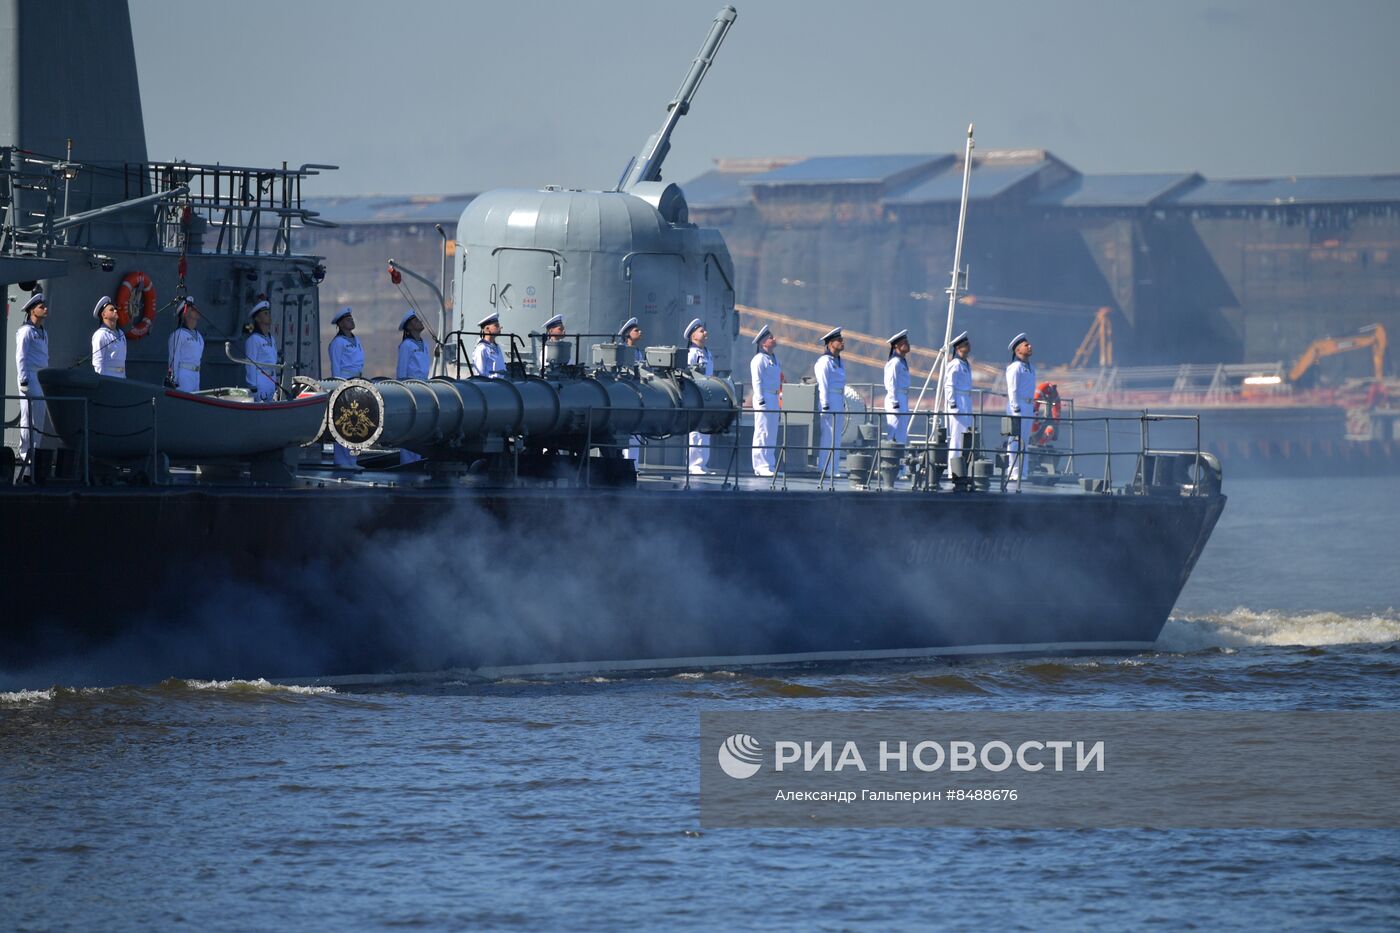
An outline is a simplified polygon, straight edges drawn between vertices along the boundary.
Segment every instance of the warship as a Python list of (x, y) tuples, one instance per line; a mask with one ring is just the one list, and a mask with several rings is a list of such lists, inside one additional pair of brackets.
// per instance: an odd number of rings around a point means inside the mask
[[(684, 191), (661, 177), (670, 142), (737, 15), (722, 8), (663, 120), (612, 190), (495, 190), (473, 200), (463, 212), (439, 282), (391, 261), (390, 272), (425, 284), (438, 302), (420, 310), (434, 347), (430, 379), (326, 378), (322, 370), (320, 282), (335, 271), (296, 249), (298, 231), (324, 223), (302, 203), (302, 187), (333, 165), (266, 168), (146, 161), (129, 26), (114, 3), (20, 1), (12, 44), (12, 144), (0, 149), (8, 341), (31, 293), (47, 296), (50, 367), (38, 374), (48, 413), (37, 450), (23, 458), (6, 445), (0, 505), (4, 613), (0, 620), (0, 686), (129, 681), (173, 676), (341, 682), (394, 678), (656, 670), (997, 654), (1123, 653), (1151, 648), (1225, 505), (1218, 462), (1199, 448), (1153, 446), (1154, 416), (1065, 420), (1023, 480), (998, 450), (1009, 427), (999, 414), (979, 415), (967, 454), (950, 458), (937, 397), (909, 414), (909, 443), (888, 443), (876, 393), (853, 385), (830, 467), (817, 469), (815, 387), (805, 380), (784, 384), (775, 476), (755, 475), (748, 463), (754, 416), (746, 398), (748, 340), (740, 341), (732, 261), (721, 234), (690, 222)], [(242, 387), (241, 322), (256, 301), (270, 301), (280, 353), (277, 401), (258, 402)], [(190, 394), (163, 384), (176, 302), (196, 295), (204, 315), (203, 390)], [(89, 365), (92, 301), (118, 292), (129, 348), (126, 380), (94, 373)], [(104, 82), (101, 108), (29, 76), (24, 57), (60, 30), (74, 52), (75, 82)], [(470, 359), (482, 318), (497, 314), (507, 371), (478, 375)], [(707, 323), (714, 375), (687, 364), (684, 334), (695, 317)], [(652, 342), (639, 353), (615, 334), (632, 317)], [(18, 385), (5, 347), (8, 446)], [(696, 443), (708, 444), (708, 470), (687, 469)], [(361, 456), (357, 467), (336, 466), (331, 443)], [(560, 314), (569, 333), (549, 338), (542, 325)], [(948, 326), (961, 282), (955, 255)], [(70, 136), (93, 152), (78, 160), (67, 150)]]

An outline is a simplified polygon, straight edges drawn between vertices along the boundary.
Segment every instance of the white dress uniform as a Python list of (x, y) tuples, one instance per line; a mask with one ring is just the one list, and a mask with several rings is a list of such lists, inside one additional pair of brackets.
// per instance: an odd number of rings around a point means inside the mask
[[(395, 378), (399, 380), (426, 380), (429, 376), (431, 365), (431, 359), (425, 340), (415, 339), (405, 336), (401, 341), (398, 351)], [(405, 464), (421, 460), (421, 456), (407, 450), (400, 450), (400, 463)]]
[(244, 357), (251, 362), (245, 366), (245, 379), (256, 400), (262, 402), (273, 401), (276, 396), (277, 383), (276, 376), (278, 370), (274, 368), (278, 362), (277, 348), (271, 336), (255, 331), (245, 339)]
[(838, 447), (844, 426), (845, 399), (844, 395), (846, 379), (843, 364), (838, 356), (826, 352), (817, 360), (814, 369), (818, 391), (818, 400), (820, 408), (820, 432), (817, 465), (820, 474), (826, 475), (830, 459), (835, 455), (835, 463), (830, 465), (832, 476), (840, 476), (841, 454)]
[[(338, 333), (328, 344), (331, 373), (331, 378), (348, 379), (360, 376), (363, 372), (365, 359), (363, 348), (357, 337)], [(338, 444), (334, 444), (334, 462), (337, 467), (356, 467), (357, 458), (346, 448)]]
[(945, 408), (950, 413), (946, 416), (945, 423), (949, 438), (949, 457), (961, 456), (964, 449), (964, 434), (974, 428), (972, 397), (972, 371), (969, 361), (954, 356), (949, 361), (945, 371), (943, 391)]
[(97, 374), (126, 379), (127, 340), (125, 333), (119, 328), (109, 328), (101, 325), (94, 333), (91, 340), (91, 359), (94, 370)]
[(563, 314), (557, 314), (545, 321), (541, 328), (542, 341), (539, 350), (539, 370), (542, 375), (546, 370), (546, 352), (549, 344), (562, 342), (565, 337), (552, 338), (546, 333), (552, 326), (564, 324), (565, 320)]
[[(640, 462), (641, 437), (637, 435), (630, 435), (628, 441), (628, 447), (624, 450), (622, 455), (624, 459)], [(634, 365), (641, 366), (645, 361), (645, 351), (639, 347), (634, 349)]]
[[(689, 471), (693, 474), (706, 474), (708, 470), (709, 449), (711, 440), (710, 436), (699, 432), (690, 432), (688, 436), (689, 446)], [(706, 376), (713, 376), (714, 371), (712, 355), (708, 349), (692, 344), (688, 349), (687, 365)]]
[(889, 441), (893, 444), (907, 445), (910, 424), (909, 407), (910, 371), (906, 360), (897, 354), (890, 357), (884, 367), (885, 410)]
[(494, 378), (501, 378), (505, 376), (507, 370), (504, 351), (498, 343), (480, 338), (472, 351), (471, 358), (473, 367), (479, 376)]
[(180, 325), (170, 336), (168, 342), (168, 370), (178, 390), (193, 393), (200, 391), (200, 374), (205, 342), (203, 336), (195, 330)]
[(774, 354), (759, 351), (751, 360), (750, 371), (754, 412), (754, 429), (752, 447), (752, 467), (755, 474), (761, 476), (771, 476), (775, 474), (777, 460), (776, 449), (780, 421), (779, 396), (781, 385), (781, 371)]
[(37, 372), (49, 366), (49, 348), (47, 330), (26, 320), (16, 331), (16, 373), (20, 394), (25, 397), (20, 402), (19, 441), (21, 458), (27, 460), (34, 449), (52, 446), (45, 443), (44, 433), (52, 433), (47, 417), (45, 400), (33, 397), (43, 395)]
[(1008, 464), (1008, 476), (1023, 478), (1027, 475), (1027, 461), (1024, 454), (1027, 449), (1030, 430), (1034, 416), (1034, 399), (1036, 379), (1035, 368), (1029, 363), (1015, 360), (1006, 368), (1007, 392), (1008, 396), (1007, 409), (1008, 414), (1020, 417), (1019, 426), (1019, 437), (1013, 436), (1008, 439), (1008, 453), (1011, 458)]

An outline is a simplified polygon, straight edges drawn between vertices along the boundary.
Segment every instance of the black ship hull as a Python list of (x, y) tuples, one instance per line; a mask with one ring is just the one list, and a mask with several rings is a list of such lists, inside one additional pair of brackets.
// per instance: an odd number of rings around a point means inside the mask
[(152, 680), (168, 676), (310, 679), (453, 670), (496, 676), (513, 672), (653, 669), (850, 659), (1009, 653), (1111, 653), (1144, 650), (1154, 642), (1225, 504), (1221, 496), (1018, 495), (604, 490), (414, 491), (386, 489), (239, 490), (127, 489), (0, 491), (6, 607), (0, 627), (0, 686)]

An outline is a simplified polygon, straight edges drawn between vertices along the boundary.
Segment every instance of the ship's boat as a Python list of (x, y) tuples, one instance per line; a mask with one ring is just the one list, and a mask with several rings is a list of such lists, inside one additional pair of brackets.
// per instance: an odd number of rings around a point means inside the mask
[(255, 402), (246, 390), (217, 389), (192, 394), (161, 385), (100, 375), (86, 369), (47, 369), (38, 375), (46, 395), (55, 400), (48, 402), (53, 425), (69, 449), (83, 451), (85, 443), (92, 458), (132, 461), (158, 452), (173, 460), (247, 459), (311, 443), (323, 432), (328, 393), (315, 393), (287, 401)]

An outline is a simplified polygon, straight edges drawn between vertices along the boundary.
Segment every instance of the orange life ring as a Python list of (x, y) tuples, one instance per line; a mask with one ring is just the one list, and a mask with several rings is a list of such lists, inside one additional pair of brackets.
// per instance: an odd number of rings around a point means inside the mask
[(1031, 443), (1044, 446), (1054, 440), (1057, 434), (1055, 423), (1061, 418), (1062, 404), (1057, 385), (1048, 382), (1044, 382), (1038, 385), (1034, 398), (1033, 407), (1036, 417), (1033, 421), (1031, 429)]
[[(118, 324), (125, 331), (129, 339), (137, 340), (147, 335), (156, 315), (156, 290), (149, 276), (141, 271), (134, 271), (124, 277), (118, 289), (114, 303), (118, 312)], [(141, 316), (133, 325), (131, 307), (133, 300), (139, 298), (141, 302)]]

